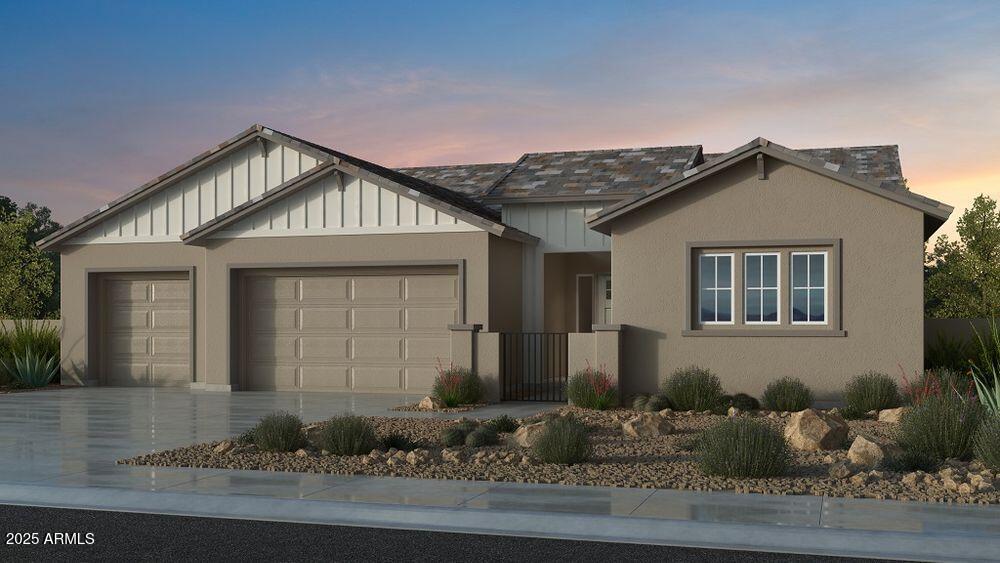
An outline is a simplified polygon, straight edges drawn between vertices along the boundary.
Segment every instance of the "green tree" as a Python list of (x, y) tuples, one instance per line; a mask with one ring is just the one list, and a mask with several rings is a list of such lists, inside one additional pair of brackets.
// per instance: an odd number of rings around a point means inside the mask
[(1000, 317), (1000, 213), (997, 208), (997, 202), (988, 196), (981, 195), (976, 197), (971, 207), (964, 212), (957, 225), (958, 241), (952, 241), (945, 234), (937, 238), (932, 251), (926, 253), (925, 270), (925, 312), (930, 317), (948, 318)]
[(56, 276), (51, 260), (30, 241), (31, 234), (37, 227), (38, 219), (32, 213), (21, 213), (0, 223), (0, 318), (38, 318), (44, 315), (46, 306), (52, 294)]

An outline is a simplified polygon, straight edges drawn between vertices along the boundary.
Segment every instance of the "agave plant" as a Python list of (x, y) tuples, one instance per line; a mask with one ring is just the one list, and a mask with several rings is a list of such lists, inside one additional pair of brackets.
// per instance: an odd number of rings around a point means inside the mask
[(979, 358), (972, 362), (973, 377), (980, 402), (989, 412), (1000, 417), (1000, 326), (995, 319), (990, 319), (986, 336), (981, 335), (978, 330), (974, 329), (979, 349)]
[(38, 354), (29, 346), (19, 353), (15, 353), (11, 359), (0, 359), (0, 364), (16, 384), (22, 387), (31, 388), (43, 387), (49, 384), (55, 376), (59, 368), (58, 357)]

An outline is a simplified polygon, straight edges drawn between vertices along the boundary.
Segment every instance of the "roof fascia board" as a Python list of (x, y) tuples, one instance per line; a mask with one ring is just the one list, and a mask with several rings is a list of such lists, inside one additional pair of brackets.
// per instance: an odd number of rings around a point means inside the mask
[(263, 128), (260, 133), (263, 138), (283, 145), (316, 159), (321, 162), (331, 160), (335, 163), (340, 163), (340, 159), (336, 156), (299, 141), (284, 134), (268, 128)]
[(331, 161), (319, 165), (254, 198), (207, 222), (181, 235), (181, 241), (185, 244), (193, 244), (258, 211), (266, 206), (277, 202), (295, 193), (312, 182), (323, 178), (337, 171), (337, 165)]
[(676, 178), (644, 195), (629, 202), (624, 202), (614, 208), (610, 208), (591, 216), (587, 220), (587, 227), (604, 234), (610, 234), (609, 222), (637, 208), (650, 203), (724, 170), (748, 157), (758, 154), (763, 154), (861, 189), (873, 194), (918, 210), (943, 221), (947, 219), (953, 210), (950, 206), (935, 207), (882, 188), (848, 174), (828, 169), (771, 147), (769, 142), (753, 142), (733, 151), (728, 155), (712, 161), (712, 165), (700, 171), (696, 166), (685, 172), (684, 178)]
[(36, 243), (40, 249), (47, 250), (94, 225), (106, 215), (128, 205), (144, 201), (166, 187), (199, 171), (243, 148), (259, 136), (261, 126), (255, 125), (211, 149), (178, 166), (111, 202), (75, 221)]

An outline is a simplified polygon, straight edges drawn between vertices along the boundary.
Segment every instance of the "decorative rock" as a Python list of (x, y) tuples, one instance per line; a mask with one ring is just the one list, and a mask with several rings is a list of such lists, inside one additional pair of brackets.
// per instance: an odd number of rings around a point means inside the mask
[(443, 462), (450, 463), (462, 463), (462, 451), (459, 449), (445, 449), (441, 451), (441, 458)]
[(848, 452), (848, 458), (850, 462), (861, 466), (870, 467), (874, 467), (880, 464), (884, 459), (897, 456), (903, 451), (899, 447), (891, 443), (862, 435), (859, 435), (852, 444)]
[(851, 476), (854, 472), (852, 468), (846, 462), (842, 462), (834, 464), (830, 467), (829, 472), (830, 477), (837, 479), (845, 479)]
[(658, 410), (658, 414), (661, 416), (668, 416), (674, 413), (674, 411), (670, 408), (666, 408), (659, 411)]
[(922, 477), (922, 472), (919, 471), (908, 473), (902, 477), (901, 481), (903, 485), (912, 488), (916, 488), (920, 482)]
[(622, 426), (623, 431), (626, 436), (636, 438), (668, 435), (674, 432), (674, 425), (669, 422), (666, 417), (651, 413), (642, 413), (625, 422)]
[(768, 412), (767, 418), (772, 419), (776, 419), (780, 418), (780, 416), (777, 412), (773, 411), (772, 410), (769, 414)]
[(733, 406), (730, 406), (727, 412), (727, 416), (730, 417), (734, 417), (738, 416), (742, 414), (741, 410)]
[(902, 417), (909, 409), (909, 407), (897, 407), (899, 408), (885, 409), (878, 412), (878, 422), (899, 423)]
[(960, 483), (957, 488), (957, 492), (960, 494), (967, 495), (971, 494), (974, 490), (973, 486), (968, 483)]
[(849, 428), (846, 422), (841, 417), (812, 409), (806, 409), (793, 415), (787, 424), (783, 434), (793, 448), (806, 451), (830, 450), (839, 448), (847, 437)]
[(310, 455), (308, 451), (304, 449), (300, 448), (301, 449), (296, 450), (295, 455), (298, 457), (309, 457)]
[(445, 407), (445, 404), (439, 399), (435, 397), (431, 396), (425, 396), (418, 404), (418, 408), (426, 410), (437, 410)]
[(514, 442), (519, 446), (524, 448), (528, 448), (532, 447), (545, 428), (545, 422), (538, 422), (531, 424), (523, 425), (516, 430), (512, 437)]
[(228, 453), (236, 447), (236, 443), (226, 440), (221, 442), (213, 448), (213, 452), (217, 454), (224, 454)]
[(868, 480), (868, 475), (865, 473), (860, 473), (853, 475), (850, 479), (851, 484), (855, 485), (860, 486), (866, 485)]

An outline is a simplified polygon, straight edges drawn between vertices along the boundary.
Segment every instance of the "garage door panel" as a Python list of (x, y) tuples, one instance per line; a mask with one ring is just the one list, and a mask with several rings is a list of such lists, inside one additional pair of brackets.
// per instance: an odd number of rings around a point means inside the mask
[(297, 328), (297, 313), (298, 309), (293, 307), (278, 307), (263, 305), (254, 305), (250, 313), (250, 322), (255, 332), (271, 332), (283, 329), (293, 329)]
[(267, 361), (274, 360), (298, 360), (296, 341), (298, 337), (292, 336), (256, 335), (251, 340), (250, 359)]
[(352, 383), (354, 389), (399, 389), (402, 385), (401, 377), (402, 373), (402, 368), (397, 366), (355, 366), (352, 370)]
[(187, 331), (190, 326), (190, 312), (186, 310), (157, 310), (151, 311), (151, 327), (157, 329)]
[(350, 298), (350, 277), (307, 277), (302, 279), (301, 286), (301, 297), (303, 301), (322, 300), (330, 300), (347, 302)]
[(251, 388), (272, 390), (281, 389), (293, 389), (297, 387), (297, 366), (259, 363), (254, 365), (247, 372), (248, 384)]
[(352, 310), (352, 328), (355, 330), (400, 330), (402, 327), (402, 309), (398, 308), (356, 308)]
[(252, 302), (265, 302), (270, 303), (282, 301), (295, 301), (297, 296), (298, 279), (258, 277), (252, 279), (248, 286), (249, 297)]
[(405, 369), (405, 390), (420, 390), (432, 388), (437, 372), (436, 367), (426, 366), (417, 366), (413, 367), (409, 367)]
[(350, 369), (347, 365), (333, 366), (318, 366), (302, 365), (301, 370), (302, 389), (311, 390), (344, 390), (350, 388)]
[(451, 353), (451, 343), (450, 338), (442, 337), (438, 338), (430, 337), (409, 337), (405, 339), (405, 360), (410, 361), (436, 361), (442, 358), (447, 358)]
[(447, 326), (460, 321), (457, 276), (453, 274), (405, 273), (396, 268), (383, 274), (347, 274), (337, 270), (285, 274), (275, 271), (251, 275), (244, 283), (246, 315), (244, 334), (244, 383), (248, 389), (377, 390), (429, 390), (436, 374), (435, 366), (439, 360), (447, 364), (451, 355), (451, 338)]
[(332, 336), (328, 337), (320, 336), (304, 336), (300, 338), (301, 356), (308, 361), (317, 361), (332, 360), (345, 361), (349, 359), (350, 338), (346, 336)]
[(458, 286), (457, 279), (451, 276), (422, 275), (424, 276), (409, 276), (406, 280), (406, 290), (405, 295), (407, 301), (422, 300), (453, 300), (458, 298)]
[(135, 279), (139, 274), (116, 275), (102, 278), (101, 310), (106, 312), (100, 323), (102, 332), (101, 367), (103, 381), (110, 385), (188, 385), (191, 380), (190, 358), (191, 352), (191, 317), (188, 279)]
[(402, 300), (402, 278), (397, 276), (380, 276), (378, 277), (357, 277), (353, 279), (353, 293), (352, 297), (354, 302), (366, 302), (392, 300)]
[(107, 328), (112, 331), (119, 330), (127, 330), (145, 329), (149, 328), (149, 311), (145, 310), (137, 310), (133, 309), (117, 308), (109, 311), (108, 316), (108, 324)]
[(169, 281), (155, 281), (150, 284), (151, 288), (150, 292), (151, 301), (155, 303), (186, 303), (189, 299), (189, 285), (187, 280), (171, 280)]
[(417, 330), (428, 329), (439, 330), (446, 329), (450, 324), (454, 324), (458, 322), (458, 311), (457, 307), (430, 307), (416, 308), (410, 307), (405, 310), (405, 326), (406, 330)]
[(314, 330), (344, 330), (349, 328), (350, 309), (344, 308), (303, 308), (301, 311), (301, 323), (302, 329), (307, 331)]
[(352, 359), (359, 360), (402, 360), (401, 349), (402, 338), (394, 337), (366, 337), (362, 336), (353, 338), (352, 351)]

